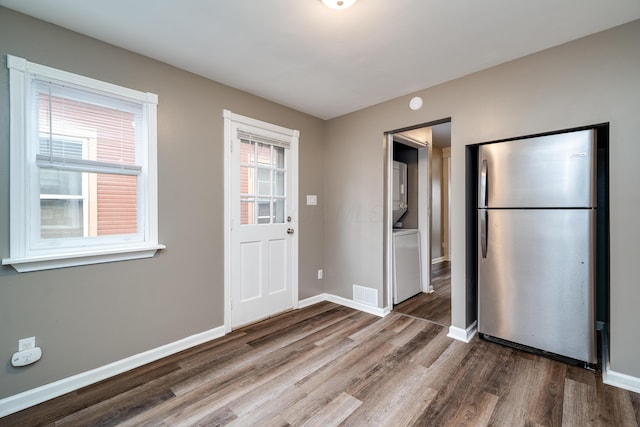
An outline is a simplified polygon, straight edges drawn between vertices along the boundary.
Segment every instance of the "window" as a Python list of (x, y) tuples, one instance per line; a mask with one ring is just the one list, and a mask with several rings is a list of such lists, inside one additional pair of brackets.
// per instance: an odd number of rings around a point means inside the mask
[(240, 142), (240, 217), (241, 225), (285, 223), (285, 206), (286, 202), (285, 181), (286, 168), (285, 161), (285, 148), (280, 141), (273, 141), (240, 131), (238, 135)]
[(165, 246), (157, 244), (156, 123), (157, 95), (129, 89), (36, 64), (8, 55), (7, 62), (10, 72), (11, 177), (10, 198), (10, 258), (3, 260), (3, 264), (11, 264), (20, 272), (149, 257)]

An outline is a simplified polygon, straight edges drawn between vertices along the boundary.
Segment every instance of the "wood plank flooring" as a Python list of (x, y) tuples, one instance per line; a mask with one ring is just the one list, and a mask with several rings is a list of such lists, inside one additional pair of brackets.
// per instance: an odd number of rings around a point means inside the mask
[(602, 384), (600, 374), (474, 338), (469, 345), (446, 337), (447, 327), (396, 312), (381, 318), (330, 303), (324, 302), (240, 329), (224, 337), (0, 419), (1, 426), (295, 426), (486, 426), (636, 426), (640, 421), (640, 395)]
[(434, 289), (434, 293), (421, 293), (395, 306), (394, 311), (416, 317), (432, 321), (441, 325), (447, 326), (451, 326), (451, 266), (448, 260), (432, 265), (431, 283)]

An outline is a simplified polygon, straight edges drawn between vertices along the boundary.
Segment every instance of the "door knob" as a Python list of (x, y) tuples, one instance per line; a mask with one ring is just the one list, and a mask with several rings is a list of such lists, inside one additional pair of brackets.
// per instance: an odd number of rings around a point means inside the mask
[(288, 228), (287, 230), (287, 234), (294, 234), (294, 229), (292, 228)]

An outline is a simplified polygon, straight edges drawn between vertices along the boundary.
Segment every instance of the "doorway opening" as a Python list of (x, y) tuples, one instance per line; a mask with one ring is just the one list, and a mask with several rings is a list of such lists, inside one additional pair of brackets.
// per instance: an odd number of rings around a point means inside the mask
[(386, 299), (389, 309), (408, 315), (425, 319), (446, 326), (451, 325), (450, 254), (450, 225), (451, 129), (450, 118), (385, 133), (386, 160), (385, 165), (385, 261)]

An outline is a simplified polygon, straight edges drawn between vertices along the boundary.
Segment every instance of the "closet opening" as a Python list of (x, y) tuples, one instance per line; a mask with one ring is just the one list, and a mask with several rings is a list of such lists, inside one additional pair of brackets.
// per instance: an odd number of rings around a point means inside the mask
[(451, 129), (451, 119), (445, 119), (385, 133), (385, 290), (387, 305), (390, 310), (431, 321), (446, 326), (451, 325), (450, 256), (450, 225)]

